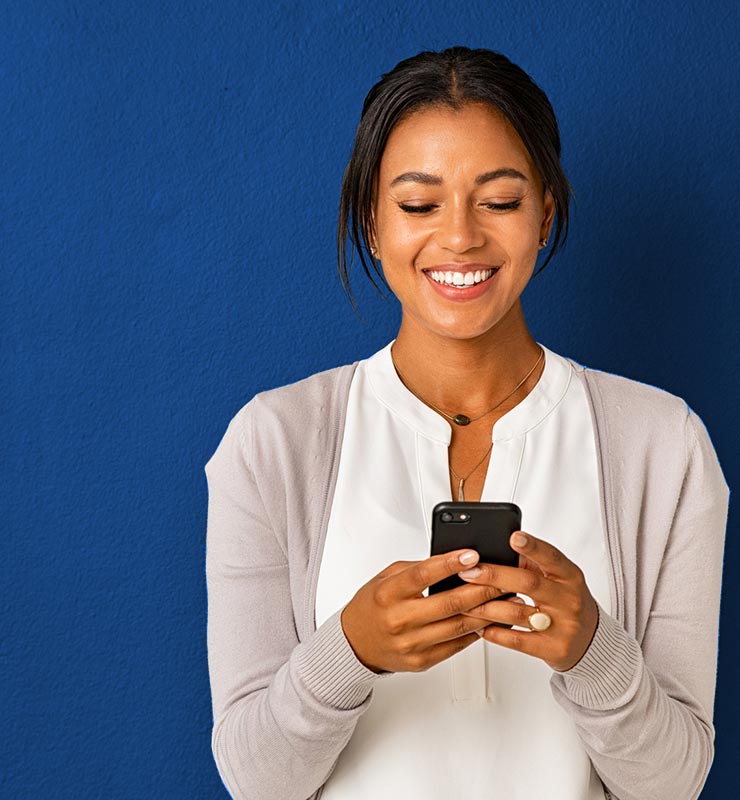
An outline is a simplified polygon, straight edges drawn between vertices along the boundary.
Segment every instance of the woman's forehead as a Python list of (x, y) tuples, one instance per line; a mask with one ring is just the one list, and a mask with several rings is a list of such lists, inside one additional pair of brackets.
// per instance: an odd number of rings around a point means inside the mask
[(459, 108), (444, 106), (426, 106), (406, 116), (394, 127), (389, 136), (380, 162), (380, 176), (382, 181), (389, 184), (405, 174), (414, 173), (439, 178), (444, 182), (445, 173), (470, 173), (474, 178), (494, 170), (511, 169), (513, 179), (515, 171), (529, 178), (534, 172), (530, 157), (521, 139), (509, 121), (497, 110), (485, 103), (469, 103)]

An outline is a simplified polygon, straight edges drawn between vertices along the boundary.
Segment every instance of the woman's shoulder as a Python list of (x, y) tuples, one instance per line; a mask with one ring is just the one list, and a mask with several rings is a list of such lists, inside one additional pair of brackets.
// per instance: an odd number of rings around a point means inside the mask
[(312, 410), (319, 412), (346, 401), (351, 381), (358, 362), (354, 362), (322, 371), (288, 384), (260, 392), (253, 397), (247, 404), (257, 406), (262, 414), (267, 411), (280, 416), (286, 415), (291, 416), (310, 414)]
[(278, 444), (279, 439), (294, 446), (297, 441), (308, 447), (310, 440), (319, 439), (328, 444), (332, 434), (336, 435), (342, 428), (352, 377), (359, 361), (319, 372), (291, 383), (259, 392), (243, 405), (230, 422), (239, 430), (242, 441), (251, 445), (256, 439), (266, 443)]
[(718, 493), (729, 493), (729, 488), (722, 472), (714, 445), (705, 423), (684, 398), (659, 387), (620, 375), (583, 366), (569, 359), (589, 394), (599, 432), (607, 437), (611, 459), (626, 462), (634, 459), (643, 464), (654, 463), (664, 479), (669, 464), (678, 465), (685, 471), (690, 461), (695, 461), (695, 470), (702, 480), (714, 481)]
[(609, 431), (612, 446), (643, 455), (648, 451), (660, 452), (667, 457), (671, 454), (688, 458), (691, 452), (701, 449), (710, 460), (716, 460), (716, 453), (708, 430), (703, 420), (684, 398), (657, 386), (617, 374), (581, 365), (569, 359), (589, 394), (598, 427), (603, 431)]
[(582, 365), (569, 358), (575, 372), (590, 392), (595, 402), (602, 404), (605, 410), (667, 421), (686, 420), (687, 415), (691, 410), (684, 398), (657, 386), (618, 374)]

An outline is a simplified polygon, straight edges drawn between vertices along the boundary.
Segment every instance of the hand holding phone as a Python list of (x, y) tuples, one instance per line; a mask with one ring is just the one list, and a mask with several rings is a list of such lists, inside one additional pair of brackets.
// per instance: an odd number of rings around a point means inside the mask
[(500, 592), (492, 586), (467, 584), (455, 592), (453, 597), (424, 597), (423, 592), (431, 585), (478, 564), (478, 553), (463, 549), (427, 558), (421, 561), (394, 562), (362, 586), (342, 611), (341, 622), (347, 640), (358, 659), (367, 667), (375, 672), (419, 671), (429, 668), (480, 640), (478, 632), (490, 624), (486, 620), (470, 616), (467, 612), (497, 598)]

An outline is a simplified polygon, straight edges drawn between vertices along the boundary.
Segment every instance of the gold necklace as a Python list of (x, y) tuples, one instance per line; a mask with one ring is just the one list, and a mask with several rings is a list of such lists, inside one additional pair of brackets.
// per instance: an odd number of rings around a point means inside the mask
[[(534, 365), (520, 383), (507, 395), (494, 406), (479, 416), (471, 418), (463, 414), (450, 415), (437, 407), (411, 388), (407, 381), (394, 361), (394, 367), (399, 377), (408, 390), (418, 399), (446, 418), (460, 426), (466, 426), (471, 423), (479, 420), (491, 413), (522, 386), (537, 367), (544, 356), (544, 350), (540, 349), (540, 354)], [(492, 450), (493, 440), (481, 459), (465, 477), (460, 476), (449, 463), (449, 469), (453, 476), (459, 481), (458, 492), (458, 501), (464, 501), (464, 483), (480, 466)]]
[(409, 391), (424, 403), (443, 416), (460, 426), (466, 426), (473, 422), (477, 421), (488, 415), (518, 390), (522, 386), (537, 367), (544, 356), (544, 350), (540, 349), (540, 354), (534, 365), (520, 383), (507, 395), (494, 406), (479, 416), (471, 418), (464, 414), (460, 413), (452, 416), (434, 405), (410, 387), (407, 381), (394, 361), (393, 361), (395, 369), (399, 377)]

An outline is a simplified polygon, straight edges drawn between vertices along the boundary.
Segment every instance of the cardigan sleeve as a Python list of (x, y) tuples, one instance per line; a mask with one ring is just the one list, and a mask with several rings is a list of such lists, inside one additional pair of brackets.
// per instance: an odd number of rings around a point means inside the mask
[(572, 717), (596, 770), (613, 798), (621, 800), (696, 800), (704, 784), (714, 756), (713, 702), (715, 693), (722, 559), (730, 493), (705, 426), (689, 408), (685, 427), (687, 463), (683, 484), (668, 536), (644, 634), (639, 644), (616, 619), (601, 610), (595, 637), (581, 661), (567, 672), (553, 674), (551, 686), (555, 699)]
[(378, 676), (358, 661), (344, 635), (338, 612), (303, 642), (298, 641), (292, 605), (288, 558), (282, 543), (286, 539), (275, 535), (249, 463), (248, 421), (249, 403), (235, 416), (205, 469), (209, 493), (206, 545), (206, 572), (208, 599), (207, 646), (213, 710), (212, 751), (222, 780), (234, 799), (286, 800), (310, 798), (326, 780), (370, 700), (372, 684)]

